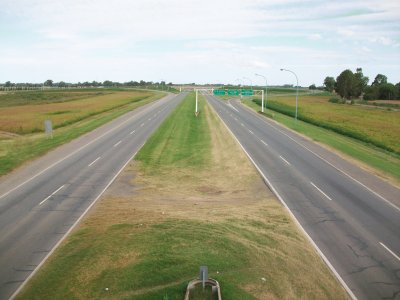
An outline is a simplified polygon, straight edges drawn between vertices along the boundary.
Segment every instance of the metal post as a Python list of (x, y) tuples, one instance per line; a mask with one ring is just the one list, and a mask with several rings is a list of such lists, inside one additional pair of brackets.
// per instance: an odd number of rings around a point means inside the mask
[(198, 111), (198, 91), (196, 88), (196, 106), (195, 111), (197, 117)]
[(262, 90), (262, 112), (264, 112), (264, 90)]
[(279, 69), (282, 71), (286, 71), (291, 73), (294, 74), (294, 75), (296, 79), (296, 104), (295, 119), (297, 122), (298, 114), (298, 89), (299, 85), (298, 82), (298, 78), (296, 74), (292, 71), (287, 69)]
[[(265, 76), (255, 73), (256, 76), (259, 76), (264, 78), (266, 83), (265, 86), (265, 108), (267, 108), (268, 95), (267, 88), (268, 90), (268, 85), (267, 78)], [(264, 104), (262, 104), (262, 112), (264, 112)]]

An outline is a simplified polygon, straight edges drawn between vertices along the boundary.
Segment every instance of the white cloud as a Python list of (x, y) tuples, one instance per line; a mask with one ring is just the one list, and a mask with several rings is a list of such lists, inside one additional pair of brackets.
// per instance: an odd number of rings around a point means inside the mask
[[(279, 1), (265, 0), (172, 0), (168, 1), (150, 0), (67, 0), (3, 0), (0, 9), (0, 31), (2, 42), (0, 50), (0, 82), (11, 79), (18, 81), (22, 76), (33, 81), (47, 79), (46, 73), (67, 77), (71, 80), (90, 80), (94, 77), (114, 76), (116, 80), (128, 80), (149, 77), (162, 73), (178, 81), (207, 81), (214, 76), (219, 80), (230, 79), (244, 73), (254, 74), (254, 69), (272, 72), (278, 71), (276, 80), (282, 77), (278, 70), (283, 64), (297, 69), (305, 82), (318, 82), (318, 78), (330, 75), (334, 76), (340, 66), (349, 67), (361, 64), (377, 73), (385, 73), (386, 66), (391, 65), (399, 68), (390, 68), (391, 76), (400, 79), (399, 67), (400, 56), (398, 52), (400, 31), (398, 23), (400, 16), (400, 1), (312, 1), (290, 0)], [(30, 67), (24, 69), (12, 67), (25, 64)], [(36, 70), (40, 64), (41, 70)]]

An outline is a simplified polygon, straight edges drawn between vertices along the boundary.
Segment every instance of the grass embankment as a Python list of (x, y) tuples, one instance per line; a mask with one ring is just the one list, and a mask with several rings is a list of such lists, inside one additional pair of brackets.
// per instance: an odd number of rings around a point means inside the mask
[(194, 97), (191, 93), (142, 148), (135, 161), (125, 169), (77, 230), (65, 242), (20, 295), (19, 299), (102, 299), (183, 299), (186, 285), (192, 279), (198, 276), (199, 266), (208, 265), (210, 277), (220, 281), (223, 299), (343, 299), (347, 296), (306, 240), (299, 232), (286, 212), (265, 186), (253, 167), (216, 116), (201, 99), (199, 117), (194, 116)]
[[(160, 98), (162, 93), (135, 91), (105, 91), (99, 95), (97, 91), (92, 93), (86, 92), (82, 94), (73, 92), (69, 96), (68, 92), (60, 93), (43, 91), (34, 93), (43, 93), (35, 96), (34, 104), (22, 105), (26, 99), (26, 95), (33, 92), (17, 92), (13, 97), (15, 105), (4, 107), (0, 107), (0, 175), (5, 174), (28, 160), (39, 156), (50, 150), (98, 127), (127, 112)], [(55, 130), (52, 139), (48, 139), (43, 132), (44, 128), (43, 122), (46, 118), (52, 120)], [(50, 97), (55, 94), (55, 98)]]
[[(361, 141), (400, 155), (400, 112), (396, 111), (384, 110), (368, 107), (330, 103), (328, 101), (330, 97), (325, 96), (302, 96), (299, 98), (298, 115), (298, 119), (306, 122), (338, 133)], [(293, 96), (289, 97), (271, 97), (268, 102), (268, 108), (286, 115), (294, 117), (295, 113), (295, 101)], [(261, 99), (255, 99), (254, 101), (261, 106)]]
[[(276, 111), (271, 112), (270, 101), (268, 104), (267, 115), (282, 124), (314, 140), (337, 150), (355, 160), (363, 163), (365, 167), (372, 167), (380, 175), (389, 179), (393, 179), (396, 185), (400, 180), (400, 162), (399, 155), (383, 150), (372, 145), (361, 141), (309, 123), (298, 120), (297, 122), (291, 117)], [(351, 116), (347, 110), (349, 107), (356, 112), (359, 107), (353, 107), (349, 105), (341, 105), (345, 107), (336, 108), (328, 119), (332, 124), (336, 124), (335, 119), (337, 117), (339, 122), (344, 117), (338, 117), (341, 113), (348, 117), (347, 126), (353, 126), (356, 128), (370, 128), (374, 135), (378, 135), (378, 128), (372, 128), (374, 126), (379, 123), (381, 127), (389, 128), (392, 121), (393, 126), (392, 130), (395, 131), (400, 129), (398, 120), (391, 119), (386, 125), (381, 125), (385, 122), (381, 111), (375, 110), (369, 112), (371, 123), (368, 118), (359, 119), (360, 111), (354, 114), (357, 120), (356, 124), (352, 124)], [(320, 104), (315, 111), (320, 111), (321, 115), (325, 115), (330, 114), (331, 106), (340, 106), (323, 102), (317, 97), (313, 97), (315, 102), (304, 103), (302, 97), (300, 100), (303, 106), (312, 107), (319, 102)], [(245, 100), (244, 103), (256, 111), (260, 111), (260, 106), (257, 101)], [(390, 133), (390, 137), (386, 143), (391, 143), (398, 144), (398, 140), (393, 141), (394, 135)], [(376, 111), (378, 115), (375, 120), (373, 115)], [(381, 136), (386, 136), (383, 132)]]

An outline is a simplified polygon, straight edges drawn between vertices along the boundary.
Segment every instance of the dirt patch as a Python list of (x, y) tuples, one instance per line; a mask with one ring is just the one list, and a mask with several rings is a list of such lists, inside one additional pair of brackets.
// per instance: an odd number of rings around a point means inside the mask
[(400, 105), (400, 100), (374, 100), (372, 101), (368, 101), (368, 103), (386, 104), (396, 104)]
[(3, 131), (0, 131), (0, 138), (15, 138), (20, 137), (20, 135), (15, 133)]
[(207, 168), (199, 171), (188, 168), (164, 168), (149, 176), (143, 173), (140, 162), (136, 161), (129, 164), (107, 191), (103, 199), (98, 203), (88, 219), (94, 225), (95, 219), (101, 224), (106, 226), (117, 223), (131, 223), (148, 224), (161, 221), (167, 217), (215, 221), (228, 218), (243, 218), (258, 214), (263, 207), (272, 203), (278, 208), (280, 205), (264, 183), (239, 146), (227, 133), (217, 116), (206, 106), (204, 112), (210, 125), (210, 130), (212, 142), (212, 157), (211, 162)]

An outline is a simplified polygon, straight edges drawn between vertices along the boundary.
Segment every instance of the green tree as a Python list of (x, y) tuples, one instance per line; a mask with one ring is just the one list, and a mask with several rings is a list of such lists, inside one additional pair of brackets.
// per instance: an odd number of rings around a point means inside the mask
[(380, 84), (378, 88), (378, 99), (381, 100), (392, 100), (396, 99), (397, 93), (395, 85), (394, 85), (390, 83), (386, 83), (384, 84)]
[(354, 75), (352, 91), (352, 96), (355, 97), (360, 97), (365, 90), (368, 84), (369, 78), (363, 75), (362, 70), (362, 68), (357, 68), (356, 72)]
[(109, 87), (113, 85), (113, 82), (112, 82), (108, 80), (104, 81), (103, 84), (104, 86)]
[(5, 87), (11, 87), (12, 85), (13, 84), (9, 81), (8, 81), (6, 82), (5, 83)]
[(325, 89), (326, 90), (330, 92), (333, 92), (335, 87), (336, 82), (334, 78), (332, 77), (327, 76), (324, 81), (324, 85)]
[(347, 69), (348, 70), (345, 70), (337, 77), (336, 82), (336, 92), (343, 98), (350, 99), (352, 96), (354, 78), (354, 74), (351, 70)]
[(387, 76), (381, 74), (377, 74), (375, 78), (371, 85), (372, 86), (374, 86), (383, 84), (387, 84)]
[(46, 86), (53, 86), (53, 80), (49, 79), (45, 81), (44, 84)]
[(312, 90), (316, 90), (317, 88), (315, 84), (313, 84), (309, 86), (309, 89)]
[(57, 85), (59, 87), (63, 87), (61, 88), (66, 87), (66, 83), (64, 81), (60, 81)]

